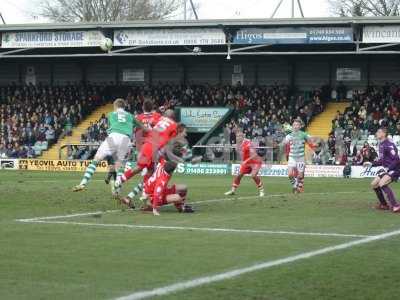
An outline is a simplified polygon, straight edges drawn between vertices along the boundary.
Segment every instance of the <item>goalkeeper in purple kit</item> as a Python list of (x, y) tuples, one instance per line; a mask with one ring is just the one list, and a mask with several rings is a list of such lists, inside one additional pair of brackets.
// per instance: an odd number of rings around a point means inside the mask
[(377, 131), (376, 136), (379, 142), (379, 159), (371, 163), (367, 163), (367, 165), (374, 166), (383, 166), (377, 173), (377, 177), (371, 182), (371, 185), (376, 194), (379, 202), (375, 208), (382, 210), (391, 210), (396, 213), (400, 212), (400, 206), (395, 197), (393, 190), (389, 186), (392, 182), (396, 182), (400, 176), (400, 160), (397, 147), (392, 141), (387, 138), (387, 128), (381, 128)]

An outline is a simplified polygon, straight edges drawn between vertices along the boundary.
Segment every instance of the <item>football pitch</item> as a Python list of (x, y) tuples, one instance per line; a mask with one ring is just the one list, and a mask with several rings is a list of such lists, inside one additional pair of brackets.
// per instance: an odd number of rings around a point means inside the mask
[[(96, 175), (86, 192), (72, 193), (71, 188), (80, 181), (81, 174), (71, 173), (0, 171), (0, 299), (243, 299), (262, 300), (311, 299), (397, 299), (400, 273), (400, 215), (374, 210), (375, 197), (369, 188), (369, 180), (321, 178), (306, 178), (306, 193), (292, 196), (287, 178), (263, 178), (267, 195), (263, 199), (258, 197), (253, 181), (245, 177), (236, 197), (223, 196), (230, 187), (232, 177), (190, 176), (176, 176), (173, 181), (187, 184), (189, 188), (188, 202), (193, 204), (196, 214), (178, 214), (173, 207), (163, 207), (160, 218), (130, 210), (123, 210), (110, 196), (109, 187), (102, 182), (103, 174)], [(400, 192), (399, 185), (394, 184), (395, 191)]]

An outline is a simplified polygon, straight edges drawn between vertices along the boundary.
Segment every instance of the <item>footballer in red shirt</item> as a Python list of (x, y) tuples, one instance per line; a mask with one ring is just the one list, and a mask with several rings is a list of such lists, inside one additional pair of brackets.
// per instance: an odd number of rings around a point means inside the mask
[(158, 162), (160, 152), (172, 139), (180, 137), (180, 134), (185, 134), (185, 130), (184, 126), (180, 126), (174, 121), (175, 115), (173, 110), (167, 110), (164, 114), (158, 121), (146, 138), (144, 143), (140, 150), (138, 157), (137, 165), (135, 169), (127, 170), (123, 175), (119, 176), (115, 182), (115, 189), (120, 190), (122, 184), (134, 176), (142, 172), (142, 170), (147, 169), (148, 175), (153, 174), (154, 164)]
[(240, 166), (239, 174), (234, 178), (231, 190), (225, 193), (225, 195), (234, 195), (236, 191), (240, 184), (242, 177), (247, 174), (251, 175), (259, 191), (259, 196), (262, 197), (264, 196), (264, 189), (263, 184), (260, 177), (258, 173), (261, 168), (263, 159), (261, 158), (265, 156), (265, 150), (257, 147), (264, 147), (265, 145), (262, 141), (257, 145), (250, 140), (245, 138), (244, 133), (239, 129), (236, 134), (236, 139), (237, 143), (238, 151), (241, 154), (242, 162)]
[(138, 120), (140, 120), (148, 131), (144, 131), (140, 129), (137, 129), (135, 134), (136, 138), (136, 147), (138, 151), (140, 151), (141, 147), (150, 135), (151, 131), (162, 117), (163, 116), (159, 113), (153, 110), (154, 105), (152, 101), (147, 99), (143, 103), (143, 113), (139, 114), (137, 117)]

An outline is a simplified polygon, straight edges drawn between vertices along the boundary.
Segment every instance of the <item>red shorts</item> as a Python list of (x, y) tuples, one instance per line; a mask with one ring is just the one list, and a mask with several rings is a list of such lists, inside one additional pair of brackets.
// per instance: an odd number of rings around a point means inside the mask
[(137, 165), (140, 169), (146, 169), (144, 168), (151, 169), (152, 169), (154, 165), (154, 158), (155, 154), (153, 150), (153, 145), (150, 143), (144, 143), (141, 148), (140, 152), (138, 156), (138, 160)]
[[(166, 188), (163, 192), (162, 199), (161, 198), (161, 203), (157, 203), (157, 206), (161, 206), (166, 205), (168, 204), (167, 199), (166, 199), (168, 195), (170, 195), (177, 194), (176, 190), (176, 186), (174, 185), (171, 186)], [(151, 202), (153, 205), (153, 198), (151, 195)]]
[(240, 174), (251, 174), (254, 170), (257, 174), (261, 168), (262, 164), (260, 161), (250, 161), (246, 163), (242, 163), (240, 167)]

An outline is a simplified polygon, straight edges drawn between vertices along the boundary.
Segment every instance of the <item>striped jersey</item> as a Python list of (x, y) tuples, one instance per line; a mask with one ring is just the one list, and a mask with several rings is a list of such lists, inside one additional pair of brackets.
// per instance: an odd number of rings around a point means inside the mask
[(287, 135), (285, 139), (286, 143), (288, 143), (290, 148), (289, 149), (289, 158), (296, 159), (304, 159), (305, 153), (305, 144), (310, 137), (311, 136), (307, 133), (303, 131), (296, 131), (298, 132), (293, 131), (293, 132)]

